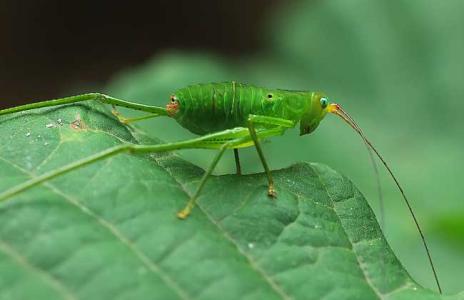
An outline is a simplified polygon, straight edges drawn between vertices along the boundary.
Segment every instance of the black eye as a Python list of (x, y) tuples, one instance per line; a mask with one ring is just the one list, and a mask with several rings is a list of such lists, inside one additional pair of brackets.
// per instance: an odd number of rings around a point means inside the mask
[(172, 103), (174, 103), (178, 100), (177, 99), (175, 96), (171, 96), (170, 99)]
[(323, 110), (324, 109), (327, 107), (328, 103), (328, 102), (327, 98), (324, 97), (320, 99), (320, 103)]
[(268, 99), (272, 99), (273, 95), (272, 94), (268, 94), (267, 97)]

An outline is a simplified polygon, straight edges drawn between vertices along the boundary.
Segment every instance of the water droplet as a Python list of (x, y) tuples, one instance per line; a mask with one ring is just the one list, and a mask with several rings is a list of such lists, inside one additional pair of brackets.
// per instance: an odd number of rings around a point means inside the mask
[(49, 145), (49, 143), (47, 142), (45, 142), (44, 145), (45, 146)]
[(46, 128), (53, 128), (54, 126), (54, 124), (50, 123), (46, 125)]
[(321, 225), (317, 224), (313, 227), (316, 229), (320, 229), (321, 227)]
[(32, 133), (28, 132), (24, 135), (27, 137), (31, 136), (31, 134)]
[(63, 125), (63, 122), (61, 118), (60, 117), (57, 121), (57, 122), (60, 126)]
[(249, 249), (253, 249), (255, 245), (253, 244), (255, 243), (248, 243), (248, 247)]

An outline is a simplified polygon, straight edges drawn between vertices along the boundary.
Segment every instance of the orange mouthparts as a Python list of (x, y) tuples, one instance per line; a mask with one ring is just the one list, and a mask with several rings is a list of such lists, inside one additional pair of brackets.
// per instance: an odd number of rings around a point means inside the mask
[(337, 112), (341, 109), (340, 105), (336, 104), (332, 103), (334, 104), (330, 104), (328, 107), (328, 112), (332, 113), (336, 113)]

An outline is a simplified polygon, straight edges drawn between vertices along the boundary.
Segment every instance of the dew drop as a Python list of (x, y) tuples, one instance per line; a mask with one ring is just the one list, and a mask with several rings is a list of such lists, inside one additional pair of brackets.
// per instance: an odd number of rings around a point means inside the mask
[(253, 244), (255, 243), (248, 243), (248, 247), (249, 249), (253, 249), (255, 245)]
[(29, 133), (28, 131), (25, 135), (26, 137), (30, 137), (31, 135), (30, 131)]
[(50, 123), (46, 125), (46, 128), (53, 128), (54, 126), (54, 124), (52, 123)]

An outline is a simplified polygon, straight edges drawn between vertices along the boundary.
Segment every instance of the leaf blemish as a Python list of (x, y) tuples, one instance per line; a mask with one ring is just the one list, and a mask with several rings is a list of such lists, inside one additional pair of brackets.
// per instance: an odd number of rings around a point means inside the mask
[(81, 118), (80, 114), (77, 114), (76, 117), (76, 119), (72, 122), (70, 124), (71, 129), (78, 130), (82, 130), (86, 129), (86, 128), (85, 124)]

